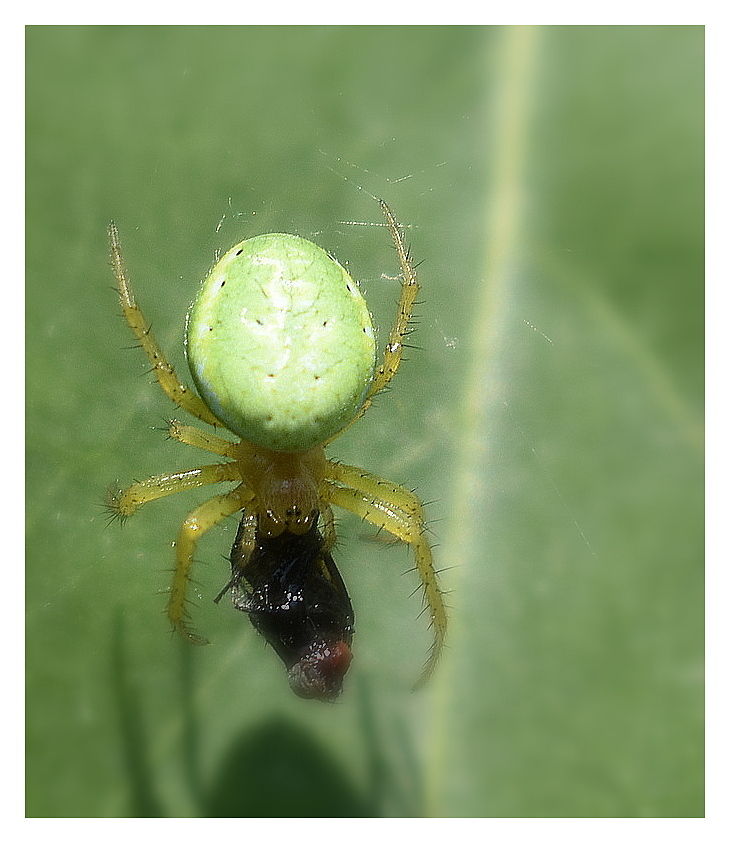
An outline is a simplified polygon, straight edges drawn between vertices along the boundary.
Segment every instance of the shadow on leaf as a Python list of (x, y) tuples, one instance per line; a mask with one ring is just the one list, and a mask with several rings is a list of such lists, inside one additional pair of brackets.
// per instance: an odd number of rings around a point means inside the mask
[(281, 717), (272, 717), (242, 735), (224, 758), (204, 807), (204, 817), (359, 817), (374, 816), (372, 809), (348, 780), (346, 772), (310, 735), (291, 722)]

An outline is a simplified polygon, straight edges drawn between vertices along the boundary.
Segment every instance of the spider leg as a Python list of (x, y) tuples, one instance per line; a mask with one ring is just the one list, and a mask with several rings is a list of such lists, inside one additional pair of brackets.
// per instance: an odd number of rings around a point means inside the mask
[(190, 425), (183, 425), (172, 419), (169, 424), (169, 436), (183, 443), (199, 449), (233, 459), (235, 459), (237, 452), (236, 444), (223, 438), (199, 429)]
[(107, 502), (111, 511), (122, 519), (132, 515), (141, 505), (163, 497), (214, 483), (241, 480), (240, 470), (236, 463), (225, 463), (208, 465), (180, 472), (154, 476), (140, 482), (135, 483), (123, 492), (110, 494)]
[(241, 485), (232, 491), (210, 499), (190, 512), (183, 522), (175, 544), (176, 563), (167, 610), (168, 617), (174, 629), (189, 641), (196, 644), (206, 644), (206, 640), (195, 633), (188, 625), (186, 607), (186, 595), (195, 548), (198, 540), (209, 530), (225, 518), (241, 509), (254, 498), (253, 493)]
[(384, 200), (380, 199), (379, 204), (385, 216), (387, 225), (394, 243), (400, 266), (402, 279), (401, 292), (396, 319), (391, 329), (381, 365), (377, 368), (363, 405), (353, 420), (324, 444), (327, 445), (361, 418), (371, 405), (373, 397), (389, 384), (399, 367), (403, 352), (403, 342), (409, 331), (409, 323), (420, 286), (418, 282), (416, 272), (403, 238), (402, 229)]
[(323, 496), (332, 503), (357, 515), (373, 524), (386, 530), (413, 547), (416, 565), (424, 590), (425, 601), (429, 612), (434, 637), (427, 661), (415, 688), (420, 687), (430, 676), (442, 652), (447, 626), (447, 619), (441, 591), (433, 565), (431, 550), (425, 535), (425, 526), (421, 504), (413, 494), (401, 487), (349, 466), (329, 464), (333, 479), (325, 478)]
[(376, 498), (382, 499), (402, 510), (413, 514), (423, 522), (424, 518), (421, 504), (419, 500), (412, 492), (401, 486), (357, 467), (327, 460), (326, 477)]
[(403, 341), (408, 332), (409, 323), (416, 298), (420, 289), (415, 270), (403, 238), (402, 230), (385, 201), (380, 198), (379, 203), (392, 237), (399, 260), (402, 278), (401, 293), (396, 320), (391, 330), (384, 354), (383, 362), (376, 372), (368, 394), (364, 412), (374, 395), (385, 387), (395, 374), (401, 362), (403, 350)]
[(137, 304), (133, 295), (122, 255), (119, 234), (116, 226), (112, 221), (108, 228), (112, 261), (117, 282), (117, 286), (124, 317), (150, 360), (153, 370), (162, 389), (180, 408), (201, 420), (214, 426), (221, 424), (197, 394), (182, 383), (178, 378), (151, 333), (149, 324)]
[(337, 539), (334, 519), (334, 515), (330, 506), (327, 505), (322, 508), (321, 514), (323, 524), (322, 531), (324, 538), (324, 550), (330, 552), (336, 544)]

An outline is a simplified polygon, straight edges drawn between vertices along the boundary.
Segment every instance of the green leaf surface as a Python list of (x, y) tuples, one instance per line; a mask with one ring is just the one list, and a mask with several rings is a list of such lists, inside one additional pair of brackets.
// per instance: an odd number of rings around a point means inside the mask
[[(34, 817), (163, 816), (669, 817), (703, 815), (703, 30), (699, 27), (150, 27), (29, 27), (27, 39), (27, 814)], [(235, 519), (203, 539), (198, 552), (194, 623), (212, 644), (192, 649), (171, 638), (163, 611), (178, 523), (206, 494), (193, 492), (148, 505), (125, 524), (107, 524), (102, 504), (107, 487), (204, 463), (200, 453), (167, 439), (163, 428), (176, 409), (144, 372), (148, 367), (118, 312), (105, 240), (108, 220), (117, 221), (136, 296), (179, 373), (187, 375), (182, 342), (186, 309), (216, 255), (244, 237), (279, 230), (312, 239), (345, 263), (367, 297), (384, 342), (398, 296), (397, 260), (371, 193), (386, 199), (406, 229), (423, 286), (414, 346), (387, 394), (329, 450), (332, 456), (416, 489), (425, 501), (452, 617), (447, 652), (429, 686), (410, 693), (430, 643), (408, 552), (342, 513), (337, 558), (357, 612), (355, 658), (342, 699), (330, 706), (293, 698), (280, 663), (239, 612), (213, 599), (225, 584)]]

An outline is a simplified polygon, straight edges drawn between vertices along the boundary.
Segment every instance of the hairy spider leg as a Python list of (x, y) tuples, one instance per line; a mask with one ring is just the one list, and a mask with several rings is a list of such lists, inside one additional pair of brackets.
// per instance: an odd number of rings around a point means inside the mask
[(361, 418), (371, 405), (373, 397), (389, 384), (399, 367), (403, 352), (403, 342), (406, 336), (413, 309), (420, 286), (407, 248), (404, 241), (401, 228), (384, 200), (380, 199), (379, 203), (395, 246), (399, 261), (402, 276), (401, 291), (396, 319), (391, 329), (381, 365), (377, 368), (364, 402), (356, 416), (341, 430), (324, 443), (325, 447), (342, 433), (347, 430)]
[(379, 203), (384, 215), (395, 246), (400, 265), (402, 278), (401, 294), (396, 319), (391, 329), (385, 350), (383, 362), (376, 372), (367, 397), (366, 404), (362, 412), (364, 412), (373, 396), (387, 385), (395, 374), (401, 362), (403, 350), (403, 341), (408, 332), (408, 326), (419, 289), (420, 289), (415, 270), (410, 258), (409, 251), (405, 244), (401, 228), (384, 200), (380, 199)]
[(371, 473), (359, 467), (328, 460), (326, 468), (326, 479), (334, 480), (369, 495), (373, 498), (382, 500), (390, 505), (413, 515), (423, 523), (424, 519), (423, 509), (420, 501), (412, 492), (401, 486)]
[(256, 546), (257, 533), (258, 527), (258, 517), (256, 512), (244, 511), (242, 517), (234, 545), (231, 552), (231, 561), (243, 572)]
[(322, 533), (324, 540), (324, 545), (323, 549), (327, 552), (331, 552), (335, 545), (337, 540), (334, 515), (330, 506), (320, 499), (321, 510), (320, 514), (322, 519)]
[(253, 493), (242, 485), (227, 493), (211, 498), (190, 512), (183, 522), (175, 544), (176, 563), (167, 610), (168, 617), (174, 629), (193, 644), (207, 644), (207, 640), (194, 632), (188, 624), (186, 606), (186, 595), (195, 548), (198, 540), (209, 530), (225, 518), (244, 508), (254, 497)]
[(220, 423), (197, 394), (180, 381), (155, 340), (151, 334), (150, 327), (134, 298), (122, 255), (119, 234), (115, 224), (110, 222), (108, 229), (112, 262), (117, 282), (117, 286), (124, 317), (150, 360), (154, 372), (161, 387), (177, 406), (201, 420), (214, 426), (220, 426)]
[(123, 518), (130, 516), (143, 504), (180, 492), (220, 482), (241, 481), (240, 471), (236, 463), (225, 463), (208, 465), (179, 472), (154, 476), (133, 484), (123, 492), (110, 494), (109, 506), (115, 514)]
[(357, 515), (371, 523), (384, 529), (413, 548), (417, 570), (424, 589), (425, 602), (429, 612), (434, 637), (427, 661), (415, 688), (420, 687), (430, 676), (442, 652), (447, 624), (447, 618), (442, 596), (434, 568), (430, 546), (425, 536), (425, 526), (421, 505), (417, 498), (405, 489), (354, 467), (330, 464), (327, 469), (335, 468), (332, 474), (334, 479), (325, 478), (323, 496), (332, 503)]
[(176, 440), (201, 450), (227, 457), (231, 459), (237, 459), (238, 449), (236, 444), (216, 435), (199, 429), (191, 425), (183, 425), (172, 419), (169, 423), (169, 436)]

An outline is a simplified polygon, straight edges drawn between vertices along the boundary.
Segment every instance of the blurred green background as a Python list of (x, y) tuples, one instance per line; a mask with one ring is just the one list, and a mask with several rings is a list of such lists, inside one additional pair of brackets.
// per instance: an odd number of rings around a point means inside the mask
[[(703, 815), (703, 29), (699, 27), (279, 27), (30, 27), (27, 33), (27, 813), (31, 816), (209, 816), (666, 817)], [(202, 491), (151, 504), (125, 524), (107, 524), (101, 501), (108, 486), (205, 463), (205, 455), (168, 440), (161, 429), (174, 408), (154, 384), (118, 311), (107, 253), (106, 224), (117, 221), (136, 294), (161, 344), (184, 375), (183, 331), (186, 309), (216, 252), (251, 234), (285, 230), (314, 240), (350, 265), (385, 335), (397, 302), (396, 260), (371, 193), (385, 198), (406, 228), (423, 284), (415, 345), (387, 395), (331, 448), (331, 455), (417, 489), (426, 502), (452, 618), (448, 651), (431, 683), (418, 695), (409, 692), (430, 643), (407, 548), (385, 544), (367, 526), (342, 513), (337, 558), (358, 614), (355, 659), (342, 699), (330, 706), (293, 698), (278, 659), (227, 601), (212, 602), (226, 581), (234, 518), (200, 543), (195, 624), (212, 645), (194, 650), (171, 638), (163, 612), (174, 538), (183, 514), (207, 496)]]

